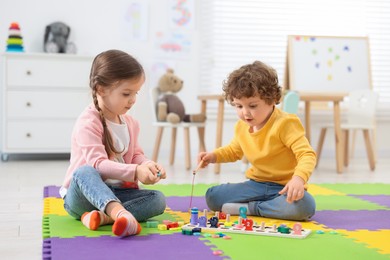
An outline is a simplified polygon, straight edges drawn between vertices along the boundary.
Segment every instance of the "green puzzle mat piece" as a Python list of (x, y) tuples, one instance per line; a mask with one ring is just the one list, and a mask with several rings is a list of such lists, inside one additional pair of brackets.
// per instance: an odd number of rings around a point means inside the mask
[[(155, 184), (157, 185), (149, 186), (143, 186), (143, 188), (147, 189), (158, 190), (164, 193), (164, 195), (168, 197), (171, 196), (190, 196), (191, 194), (192, 185), (190, 184), (171, 184), (167, 185), (159, 184)], [(218, 185), (216, 184), (196, 184), (194, 187), (193, 196), (204, 196), (206, 193), (207, 189), (213, 186)]]
[(209, 245), (214, 245), (217, 247), (212, 250), (222, 250), (225, 256), (229, 256), (231, 259), (248, 260), (258, 259), (277, 260), (283, 259), (318, 260), (341, 259), (368, 260), (366, 259), (374, 260), (389, 259), (389, 255), (381, 255), (374, 249), (370, 249), (361, 244), (355, 242), (340, 234), (329, 234), (331, 233), (320, 234), (312, 233), (305, 239), (280, 238), (276, 237), (260, 236), (235, 234), (231, 234), (231, 239), (227, 240), (220, 238), (199, 238)]
[(377, 183), (366, 183), (362, 184), (316, 184), (319, 186), (334, 190), (340, 192), (351, 195), (390, 195), (390, 191), (389, 184)]
[(318, 195), (314, 196), (316, 203), (316, 211), (327, 210), (388, 210), (389, 208), (357, 198), (349, 196), (327, 195)]

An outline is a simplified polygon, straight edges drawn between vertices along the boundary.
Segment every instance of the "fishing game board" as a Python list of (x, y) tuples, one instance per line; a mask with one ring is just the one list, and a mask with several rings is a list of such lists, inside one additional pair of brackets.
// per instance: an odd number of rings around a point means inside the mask
[(277, 237), (294, 238), (298, 238), (302, 239), (307, 237), (312, 231), (308, 229), (302, 229), (301, 224), (299, 228), (294, 228), (296, 225), (291, 228), (286, 226), (281, 226), (277, 227), (276, 225), (270, 226), (254, 225), (249, 229), (245, 226), (236, 224), (232, 224), (232, 226), (225, 227), (223, 223), (218, 227), (213, 227), (209, 224), (207, 224), (207, 227), (200, 227), (198, 225), (187, 224), (181, 227), (183, 231), (191, 231), (193, 234), (195, 228), (195, 233), (198, 229), (200, 233), (204, 232), (215, 233), (220, 233), (224, 234), (229, 233), (233, 233), (249, 235), (272, 236)]

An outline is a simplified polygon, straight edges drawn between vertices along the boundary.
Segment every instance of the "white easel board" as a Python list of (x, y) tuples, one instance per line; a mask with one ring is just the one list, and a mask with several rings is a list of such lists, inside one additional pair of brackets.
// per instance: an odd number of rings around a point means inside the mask
[(304, 92), (349, 92), (355, 89), (372, 89), (369, 47), (368, 37), (310, 36), (289, 35), (288, 40), (288, 44), (287, 57), (285, 87), (292, 90)]

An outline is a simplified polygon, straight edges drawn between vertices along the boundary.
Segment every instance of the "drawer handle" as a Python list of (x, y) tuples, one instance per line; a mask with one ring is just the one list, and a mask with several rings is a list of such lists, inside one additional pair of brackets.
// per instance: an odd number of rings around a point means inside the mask
[(26, 135), (27, 138), (30, 138), (31, 136), (30, 132), (29, 134), (28, 132)]
[(27, 102), (26, 105), (27, 107), (31, 107), (31, 103), (29, 102)]
[(26, 73), (29, 77), (32, 73), (30, 70), (27, 70)]

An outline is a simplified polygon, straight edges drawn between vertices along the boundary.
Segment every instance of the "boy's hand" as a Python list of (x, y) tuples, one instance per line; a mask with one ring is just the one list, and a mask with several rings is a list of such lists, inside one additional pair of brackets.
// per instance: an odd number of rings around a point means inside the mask
[(293, 176), (292, 178), (279, 193), (280, 194), (286, 194), (287, 192), (287, 196), (286, 200), (288, 203), (292, 203), (301, 199), (304, 197), (304, 181), (301, 177), (297, 176)]
[(198, 162), (199, 164), (202, 160), (201, 168), (205, 168), (208, 164), (217, 162), (216, 161), (216, 157), (215, 153), (211, 152), (200, 152), (198, 156)]
[(154, 162), (149, 162), (149, 163), (142, 165), (138, 165), (136, 171), (137, 178), (141, 183), (146, 184), (153, 184), (157, 183), (160, 179), (165, 179), (166, 177), (166, 173), (163, 167), (158, 164)]

